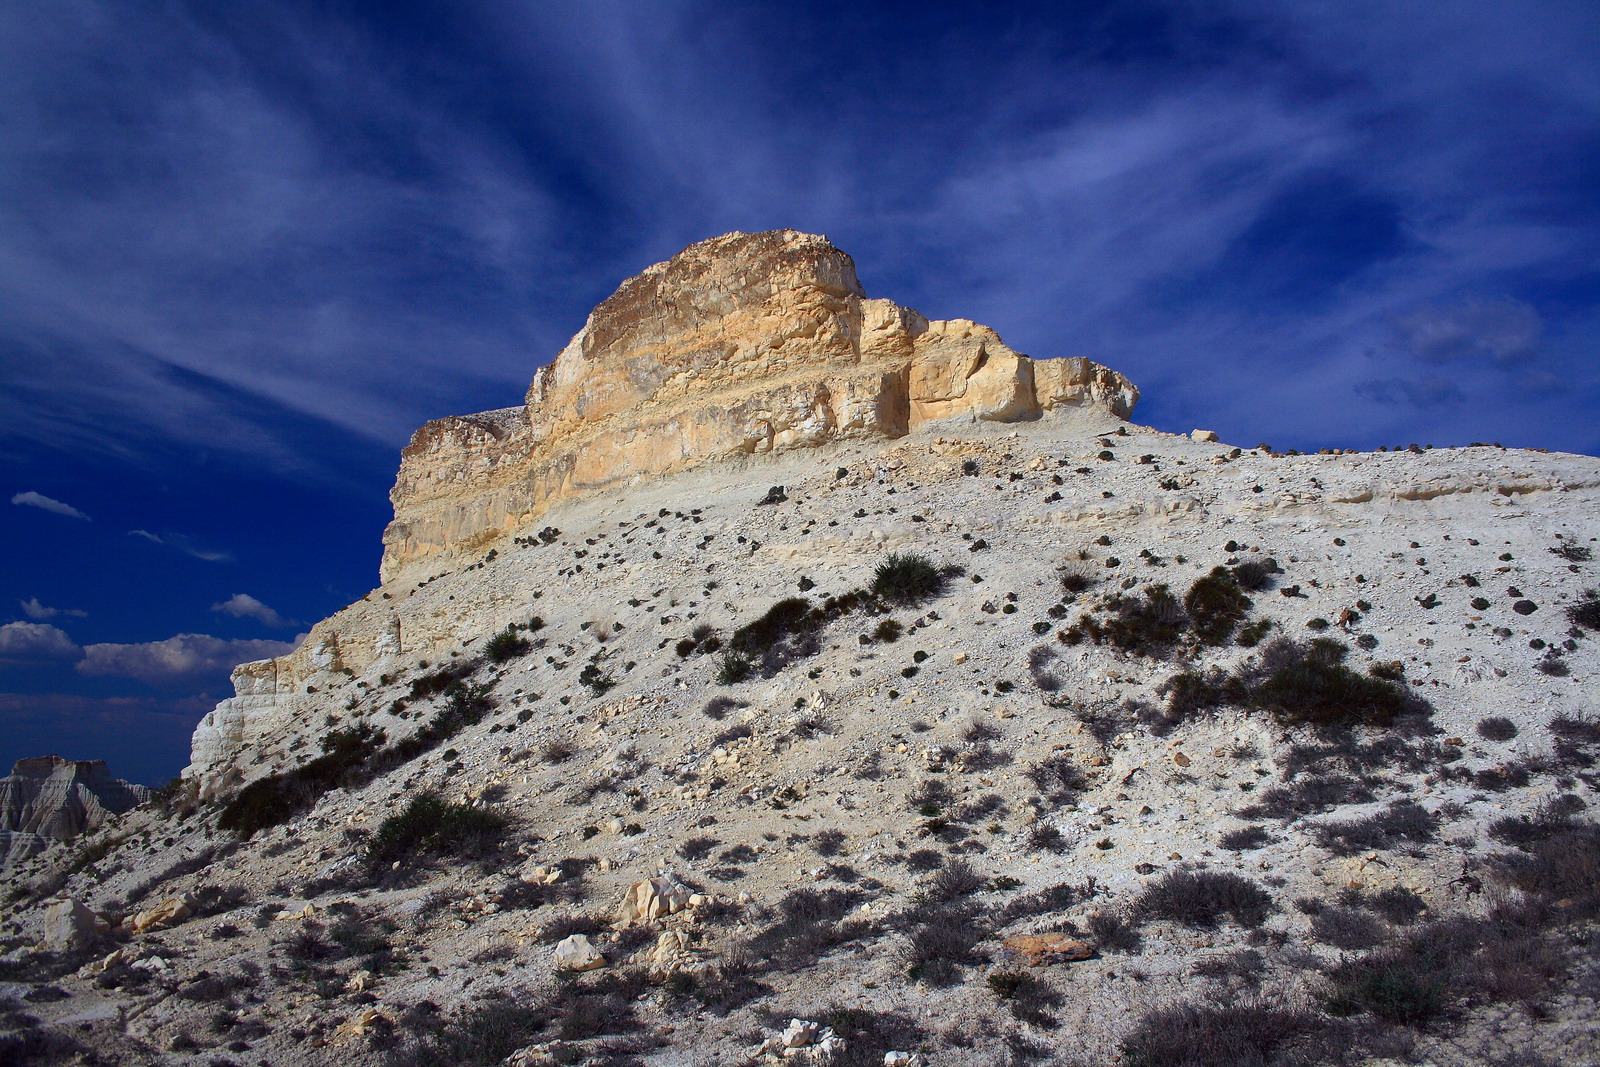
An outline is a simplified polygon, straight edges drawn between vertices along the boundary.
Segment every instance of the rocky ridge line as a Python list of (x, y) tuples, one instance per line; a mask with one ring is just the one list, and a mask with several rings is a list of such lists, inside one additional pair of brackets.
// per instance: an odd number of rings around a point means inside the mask
[(397, 580), (439, 554), (481, 553), (563, 500), (719, 459), (808, 447), (845, 439), (893, 439), (948, 419), (1024, 422), (1058, 409), (1089, 408), (1127, 419), (1139, 391), (1123, 376), (1081, 357), (1034, 360), (1007, 347), (992, 329), (967, 320), (930, 321), (914, 310), (865, 295), (851, 259), (823, 237), (786, 230), (753, 234), (733, 233), (701, 242), (629, 280), (592, 312), (585, 325), (549, 366), (537, 370), (522, 407), (435, 420), (420, 428), (404, 451), (392, 498), (396, 516), (384, 534), (383, 580)]

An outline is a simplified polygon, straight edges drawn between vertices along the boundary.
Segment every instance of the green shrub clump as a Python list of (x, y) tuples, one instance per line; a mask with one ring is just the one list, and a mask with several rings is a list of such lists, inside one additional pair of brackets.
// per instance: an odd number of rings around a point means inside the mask
[(728, 685), (736, 684), (747, 680), (753, 672), (753, 665), (748, 658), (738, 653), (731, 652), (724, 655), (720, 661), (717, 673), (717, 680), (719, 684)]
[(417, 795), (402, 812), (385, 819), (368, 843), (363, 853), (363, 861), (372, 870), (397, 862), (403, 862), (422, 856), (469, 856), (481, 854), (496, 844), (507, 823), (505, 818), (493, 812), (447, 801), (430, 791)]
[(357, 728), (332, 732), (322, 741), (323, 755), (288, 772), (266, 776), (244, 787), (225, 807), (219, 819), (219, 828), (234, 832), (240, 839), (247, 839), (260, 830), (278, 825), (311, 808), (327, 791), (359, 779), (367, 759), (379, 750), (385, 739), (384, 732), (364, 724)]
[(484, 653), (492, 663), (501, 664), (529, 652), (533, 646), (530, 640), (520, 634), (515, 626), (509, 626), (488, 640), (484, 647)]
[(1232, 638), (1236, 629), (1244, 619), (1252, 604), (1228, 569), (1219, 566), (1193, 584), (1184, 599), (1184, 607), (1190, 617), (1196, 638), (1204, 644), (1215, 646), (1225, 646)]
[(1269, 712), (1282, 723), (1298, 724), (1387, 726), (1406, 713), (1419, 710), (1420, 702), (1399, 681), (1359, 674), (1343, 664), (1349, 649), (1339, 641), (1328, 638), (1315, 638), (1303, 646), (1281, 639), (1268, 645), (1264, 658), (1268, 668), (1265, 676), (1250, 688), (1250, 705)]
[(889, 602), (910, 605), (936, 596), (942, 589), (944, 579), (940, 571), (928, 557), (913, 553), (895, 553), (889, 555), (876, 569), (871, 592)]
[(1402, 677), (1379, 666), (1365, 676), (1344, 665), (1349, 648), (1335, 639), (1318, 637), (1304, 644), (1281, 638), (1266, 644), (1258, 665), (1233, 671), (1185, 671), (1167, 680), (1161, 687), (1167, 696), (1169, 713), (1181, 717), (1211, 708), (1226, 705), (1264, 711), (1286, 725), (1351, 726), (1390, 726), (1404, 716), (1426, 713), (1428, 704), (1406, 687)]

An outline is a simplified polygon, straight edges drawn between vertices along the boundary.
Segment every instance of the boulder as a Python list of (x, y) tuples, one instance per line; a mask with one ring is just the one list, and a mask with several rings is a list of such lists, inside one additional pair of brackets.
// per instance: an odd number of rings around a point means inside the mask
[(1204, 429), (1194, 429), (1190, 435), (1195, 442), (1214, 443), (1219, 441), (1219, 437), (1217, 433), (1213, 431)]
[(757, 1056), (764, 1056), (770, 1061), (788, 1064), (798, 1064), (822, 1067), (835, 1063), (844, 1050), (847, 1043), (830, 1028), (809, 1020), (792, 1019), (780, 1036), (768, 1038), (753, 1050)]
[(554, 950), (553, 961), (557, 970), (578, 971), (586, 971), (604, 968), (607, 964), (607, 960), (584, 934), (573, 934), (557, 944)]
[(630, 887), (621, 905), (616, 925), (620, 928), (657, 920), (676, 913), (687, 907), (694, 893), (670, 874), (664, 874), (653, 879), (636, 883)]
[(511, 1054), (503, 1063), (502, 1067), (555, 1067), (559, 1064), (572, 1062), (568, 1051), (571, 1047), (566, 1042), (558, 1041), (529, 1045)]
[(194, 907), (193, 898), (186, 893), (179, 897), (169, 898), (152, 908), (138, 912), (128, 922), (128, 927), (131, 933), (138, 935), (175, 926), (193, 915)]
[(649, 960), (652, 970), (660, 972), (668, 972), (679, 969), (691, 956), (688, 937), (683, 931), (664, 931), (659, 936), (649, 955)]
[(44, 913), (44, 927), (41, 947), (56, 951), (70, 951), (83, 947), (92, 941), (105, 926), (96, 914), (82, 903), (71, 897), (52, 901), (46, 905)]
[(1003, 945), (1006, 950), (1019, 956), (1026, 965), (1035, 967), (1061, 963), (1085, 961), (1097, 955), (1092, 943), (1072, 938), (1063, 933), (1044, 933), (1014, 935), (1004, 939)]
[(126, 962), (127, 958), (123, 950), (117, 949), (100, 959), (86, 964), (76, 972), (76, 977), (83, 979), (93, 978)]
[(377, 1008), (369, 1008), (360, 1012), (339, 1026), (335, 1030), (330, 1043), (336, 1046), (347, 1044), (377, 1032), (391, 1030), (394, 1024), (390, 1017)]
[(557, 868), (530, 862), (519, 871), (518, 878), (525, 883), (533, 884), (552, 885), (560, 881), (563, 873)]
[(818, 1043), (824, 1028), (818, 1023), (793, 1017), (780, 1036), (781, 1047), (787, 1049), (806, 1047)]

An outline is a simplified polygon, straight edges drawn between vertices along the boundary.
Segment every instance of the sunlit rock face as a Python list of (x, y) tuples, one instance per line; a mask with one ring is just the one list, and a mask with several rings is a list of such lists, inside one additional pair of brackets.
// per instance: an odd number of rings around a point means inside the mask
[(0, 779), (0, 867), (59, 843), (100, 826), (113, 815), (121, 813), (150, 797), (150, 789), (113, 778), (104, 760), (72, 761), (55, 755), (18, 760), (10, 775)]
[(314, 627), (294, 651), (277, 659), (240, 665), (232, 675), (236, 695), (218, 704), (196, 727), (187, 777), (199, 779), (205, 798), (224, 795), (271, 764), (262, 746), (326, 716), (322, 694), (356, 679), (368, 685), (424, 656), (452, 651), (506, 605), (419, 612), (406, 608), (401, 592), (463, 560), (469, 565), (514, 536), (535, 534), (549, 509), (606, 490), (657, 482), (670, 489), (672, 475), (766, 455), (804, 460), (803, 450), (851, 442), (893, 442), (923, 430), (986, 423), (1037, 423), (1068, 411), (1126, 420), (1139, 395), (1127, 378), (1083, 358), (1031, 359), (1008, 348), (993, 330), (967, 320), (929, 321), (914, 310), (865, 296), (851, 259), (823, 237), (787, 231), (731, 234), (697, 244), (619, 286), (550, 365), (538, 369), (522, 406), (435, 420), (420, 428), (402, 454), (381, 568), (383, 587)]
[(436, 420), (421, 428), (404, 451), (392, 499), (396, 514), (384, 537), (383, 579), (396, 579), (413, 564), (444, 553), (479, 553), (564, 499), (728, 457), (808, 447), (848, 438), (896, 438), (945, 420), (1024, 421), (1064, 408), (1094, 408), (1127, 419), (1139, 393), (1122, 375), (1082, 358), (1035, 360), (1010, 350), (993, 330), (967, 320), (933, 321), (887, 300), (867, 299), (850, 258), (823, 237), (785, 230), (753, 234), (735, 233), (704, 241), (629, 280), (592, 312), (586, 324), (549, 366), (538, 369), (522, 407)]

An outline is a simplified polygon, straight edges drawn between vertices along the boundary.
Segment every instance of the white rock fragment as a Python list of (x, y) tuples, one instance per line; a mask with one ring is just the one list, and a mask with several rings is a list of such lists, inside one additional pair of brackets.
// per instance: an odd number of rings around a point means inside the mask
[(553, 951), (553, 961), (557, 970), (586, 971), (604, 968), (607, 964), (607, 960), (584, 934), (573, 934), (559, 942)]

